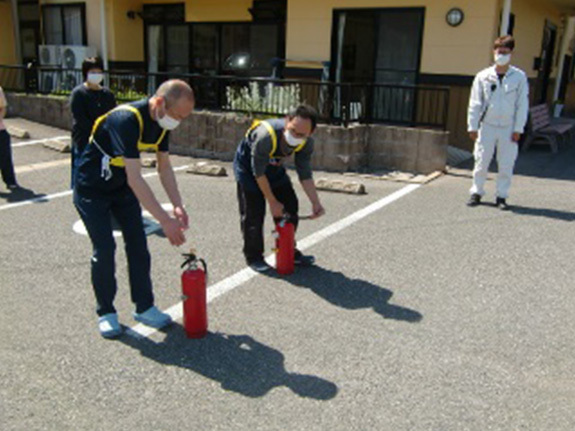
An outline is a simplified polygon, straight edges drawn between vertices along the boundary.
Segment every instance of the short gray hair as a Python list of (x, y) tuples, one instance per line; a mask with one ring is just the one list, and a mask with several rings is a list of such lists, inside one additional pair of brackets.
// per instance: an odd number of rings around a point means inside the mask
[(182, 80), (175, 79), (166, 81), (159, 86), (155, 94), (156, 97), (163, 97), (168, 105), (172, 105), (182, 98), (187, 98), (190, 102), (195, 102), (195, 98), (194, 93), (192, 89), (189, 84)]

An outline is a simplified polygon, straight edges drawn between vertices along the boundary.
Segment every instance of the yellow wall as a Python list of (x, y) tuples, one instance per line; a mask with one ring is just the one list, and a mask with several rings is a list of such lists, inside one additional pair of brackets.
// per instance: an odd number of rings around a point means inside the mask
[[(314, 61), (325, 61), (330, 60), (333, 9), (361, 8), (410, 7), (425, 7), (424, 33), (423, 38), (421, 72), (426, 73), (463, 74), (474, 74), (490, 60), (490, 49), (495, 33), (496, 0), (464, 0), (455, 2), (451, 0), (437, 0), (432, 2), (416, 0), (317, 0), (312, 2), (308, 0), (288, 0), (287, 50), (287, 59)], [(455, 5), (464, 10), (465, 18), (462, 24), (455, 28), (448, 25), (444, 19), (448, 10)]]
[[(144, 53), (143, 23), (141, 18), (129, 19), (126, 14), (129, 11), (142, 11), (143, 0), (105, 0), (108, 53), (108, 60), (113, 61), (144, 61)], [(102, 35), (100, 11), (101, 11), (100, 0), (86, 0), (86, 21), (88, 45), (96, 47), (99, 55), (102, 55)], [(78, 3), (80, 0), (42, 0), (42, 4), (55, 4)], [(160, 0), (148, 1), (146, 3), (174, 3), (174, 1), (168, 2)]]
[[(420, 1), (414, 0), (318, 0), (313, 2), (306, 0), (288, 0), (287, 42), (286, 51), (287, 59), (319, 62), (330, 61), (333, 9), (409, 7), (425, 7), (424, 33), (421, 57), (421, 73), (472, 75), (492, 62), (492, 42), (498, 36), (499, 20), (502, 7), (502, 0), (468, 0), (455, 2), (451, 0)], [(535, 76), (532, 66), (533, 58), (540, 55), (544, 22), (546, 18), (558, 26), (558, 47), (561, 27), (560, 13), (545, 0), (512, 0), (512, 11), (515, 15), (515, 36), (517, 40), (517, 47), (513, 63), (526, 71), (530, 77)], [(448, 26), (445, 20), (446, 13), (453, 5), (461, 8), (465, 15), (463, 23), (455, 28)], [(293, 66), (306, 67), (304, 63), (292, 62)]]
[(252, 0), (186, 0), (186, 21), (192, 22), (227, 21), (251, 21), (252, 17), (248, 10), (252, 5)]
[(109, 41), (109, 54), (110, 60), (123, 61), (144, 61), (144, 28), (142, 18), (131, 20), (125, 15), (129, 11), (141, 11), (144, 4), (163, 4), (185, 3), (186, 22), (195, 22), (226, 21), (248, 21), (252, 19), (247, 9), (252, 6), (252, 0), (188, 0), (184, 1), (170, 0), (108, 0), (108, 18), (110, 34)]
[(144, 28), (142, 18), (131, 20), (125, 15), (129, 11), (141, 11), (144, 4), (163, 4), (185, 3), (186, 22), (232, 21), (251, 21), (251, 16), (247, 9), (252, 6), (252, 0), (188, 0), (184, 1), (170, 0), (108, 0), (109, 45), (110, 49), (109, 54), (110, 60), (123, 61), (144, 61)]
[[(502, 0), (427, 0), (288, 0), (286, 55), (288, 59), (301, 61), (289, 65), (301, 67), (319, 67), (320, 62), (330, 60), (333, 9), (402, 7), (425, 7), (424, 31), (421, 58), (421, 73), (473, 75), (492, 61), (492, 43), (497, 33)], [(108, 58), (113, 61), (144, 61), (144, 30), (141, 18), (130, 19), (125, 15), (129, 10), (141, 11), (144, 3), (186, 3), (186, 22), (234, 21), (251, 21), (251, 16), (247, 9), (252, 6), (252, 0), (106, 0), (106, 11), (108, 23)], [(516, 15), (515, 28), (517, 47), (513, 62), (532, 77), (536, 75), (532, 68), (533, 58), (539, 56), (544, 23), (546, 18), (556, 24), (560, 33), (560, 14), (545, 0), (512, 0), (512, 12)], [(99, 0), (87, 0), (86, 4), (88, 35), (88, 45), (96, 46), (101, 53), (100, 12)], [(454, 5), (464, 10), (465, 19), (459, 27), (450, 27), (445, 20), (446, 13)], [(12, 32), (0, 24), (0, 34), (12, 39)], [(54, 3), (71, 3), (79, 0), (43, 0), (43, 4)], [(1, 2), (0, 9), (9, 7), (9, 3)], [(1, 13), (0, 16), (9, 17), (10, 13)], [(8, 45), (3, 43), (0, 49)]]
[(14, 31), (12, 23), (12, 15), (10, 3), (6, 2), (0, 2), (0, 64), (7, 65), (15, 65), (17, 62), (15, 48), (14, 35), (13, 31)]
[[(533, 70), (533, 59), (540, 56), (542, 43), (543, 33), (546, 18), (557, 27), (557, 38), (555, 44), (556, 48), (560, 46), (560, 39), (562, 27), (561, 18), (559, 12), (547, 4), (547, 2), (538, 0), (514, 0), (512, 6), (512, 11), (515, 15), (515, 25), (514, 36), (516, 40), (516, 47), (513, 56), (513, 63), (525, 71), (529, 77), (537, 77), (537, 72)], [(553, 64), (553, 77), (556, 73), (556, 62), (558, 50), (556, 49)]]
[[(144, 26), (141, 18), (129, 19), (126, 15), (128, 11), (142, 11), (144, 4), (163, 4), (185, 3), (186, 21), (191, 22), (228, 21), (248, 21), (252, 19), (247, 9), (252, 6), (252, 0), (187, 0), (183, 1), (173, 0), (106, 0), (106, 10), (108, 34), (108, 57), (110, 61), (144, 61)], [(86, 5), (88, 44), (96, 47), (101, 54), (100, 0), (87, 0)], [(44, 0), (43, 4), (56, 3), (71, 3), (78, 2), (78, 0)]]
[[(142, 11), (142, 0), (114, 0), (108, 2), (108, 8), (107, 13), (109, 34), (110, 34), (108, 42), (109, 48), (109, 57), (111, 61), (144, 61), (144, 31), (143, 20), (139, 17), (132, 19), (127, 17), (127, 11)], [(157, 1), (154, 3), (161, 3), (161, 1)]]

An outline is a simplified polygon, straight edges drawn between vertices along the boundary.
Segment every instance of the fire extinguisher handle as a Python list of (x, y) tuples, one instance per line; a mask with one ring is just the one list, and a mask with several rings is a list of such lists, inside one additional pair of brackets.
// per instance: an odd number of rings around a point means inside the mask
[(196, 262), (199, 262), (203, 265), (204, 273), (205, 271), (206, 281), (208, 276), (208, 271), (207, 264), (204, 259), (200, 258), (197, 258), (195, 254), (183, 254), (184, 257), (186, 257), (186, 260), (182, 263), (181, 268), (187, 267), (186, 266)]
[(204, 259), (201, 258), (197, 260), (200, 262), (201, 262), (204, 268), (204, 273), (205, 271), (206, 280), (208, 277), (208, 271), (207, 264)]
[(195, 255), (193, 254), (188, 254), (186, 253), (181, 255), (187, 259), (181, 264), (181, 268), (183, 268), (191, 263), (197, 259)]

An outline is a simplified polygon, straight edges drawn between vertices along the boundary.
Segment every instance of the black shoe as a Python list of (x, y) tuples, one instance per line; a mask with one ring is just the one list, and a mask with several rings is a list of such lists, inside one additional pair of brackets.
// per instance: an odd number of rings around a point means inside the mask
[(502, 210), (506, 211), (510, 209), (510, 207), (507, 203), (505, 198), (496, 197), (496, 206), (500, 208)]
[(20, 188), (20, 186), (16, 183), (12, 183), (14, 184), (7, 184), (7, 188), (11, 190), (16, 190)]
[(479, 194), (475, 194), (475, 193), (471, 195), (466, 205), (470, 207), (474, 207), (479, 205), (481, 200), (481, 196)]
[(312, 266), (315, 262), (315, 257), (310, 255), (304, 255), (298, 250), (296, 250), (294, 256), (294, 264), (300, 266)]
[(271, 266), (264, 261), (266, 260), (260, 259), (262, 260), (257, 260), (247, 264), (253, 270), (260, 273), (264, 273), (269, 271), (270, 269), (271, 271)]

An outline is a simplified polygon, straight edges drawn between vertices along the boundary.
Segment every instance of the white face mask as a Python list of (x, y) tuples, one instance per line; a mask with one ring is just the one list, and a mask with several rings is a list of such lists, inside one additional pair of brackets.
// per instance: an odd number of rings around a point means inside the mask
[(164, 116), (160, 118), (159, 113), (159, 109), (156, 110), (156, 113), (157, 121), (160, 126), (161, 127), (166, 130), (173, 130), (179, 126), (180, 122), (180, 121), (177, 120), (168, 115), (165, 103), (165, 101), (163, 106)]
[(104, 77), (105, 76), (101, 73), (88, 73), (87, 78), (87, 82), (94, 85), (98, 85), (103, 81)]
[(167, 114), (165, 114), (163, 118), (158, 118), (157, 123), (164, 129), (169, 130), (173, 130), (179, 126), (180, 122), (180, 121), (174, 119)]
[(302, 144), (305, 140), (305, 138), (298, 138), (292, 135), (290, 131), (286, 129), (284, 132), (284, 137), (288, 145), (292, 147), (296, 147)]
[(505, 54), (495, 53), (494, 58), (496, 64), (500, 66), (504, 66), (506, 65), (510, 62), (511, 56), (510, 54)]

